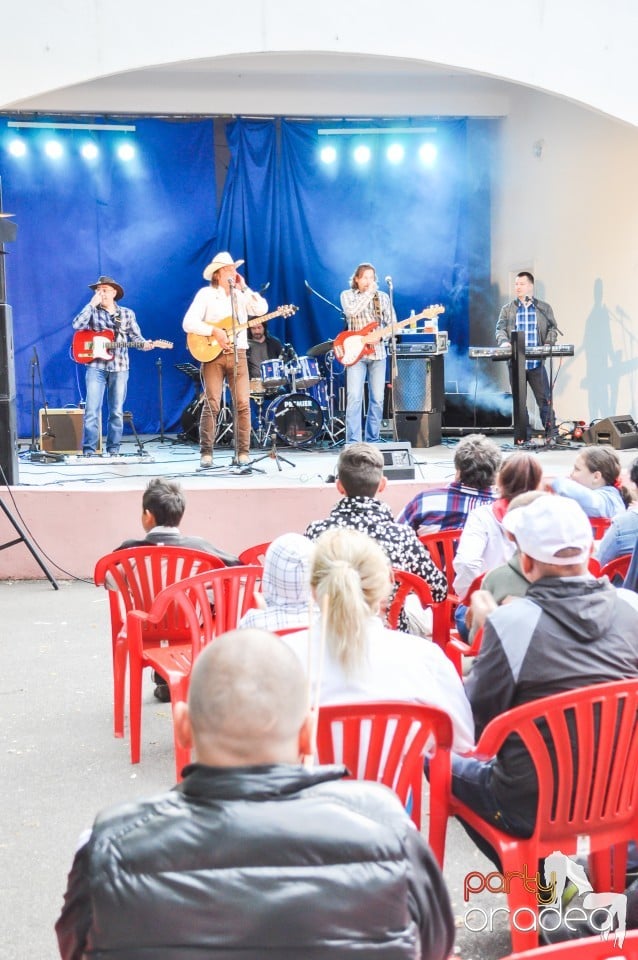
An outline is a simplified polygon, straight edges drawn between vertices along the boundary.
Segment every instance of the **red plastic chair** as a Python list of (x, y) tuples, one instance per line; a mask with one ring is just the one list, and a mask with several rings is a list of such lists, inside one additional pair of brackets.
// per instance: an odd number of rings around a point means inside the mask
[(433, 599), (430, 586), (422, 577), (411, 572), (393, 568), (393, 576), (395, 587), (386, 611), (385, 620), (388, 627), (394, 630), (398, 629), (399, 616), (407, 598), (411, 594), (415, 595), (423, 607), (431, 607), (433, 615), (433, 627), (432, 638), (444, 651), (449, 629), (449, 605), (447, 599), (436, 603)]
[[(219, 558), (206, 552), (178, 547), (149, 544), (115, 551), (100, 558), (95, 566), (94, 579), (95, 585), (108, 587), (112, 636), (114, 699), (114, 736), (124, 737), (124, 697), (127, 655), (126, 615), (133, 609), (148, 611), (158, 593), (168, 585), (202, 571), (215, 569), (225, 566)], [(172, 626), (168, 620), (166, 624), (158, 624), (151, 639), (155, 639)]]
[(568, 941), (553, 945), (545, 946), (510, 955), (503, 960), (638, 960), (638, 930), (629, 930), (626, 935), (622, 947), (615, 945), (613, 932), (608, 939), (603, 939), (601, 935)]
[(263, 566), (266, 551), (270, 545), (270, 542), (265, 542), (247, 548), (239, 554), (239, 559), (242, 565), (249, 565), (258, 564)]
[(623, 582), (627, 574), (632, 557), (631, 553), (616, 557), (600, 568), (599, 572), (597, 575), (599, 579), (606, 575), (613, 584), (614, 578), (619, 577)]
[[(529, 874), (534, 875), (539, 860), (557, 849), (568, 856), (576, 854), (579, 841), (587, 836), (590, 847), (591, 885), (599, 892), (622, 892), (625, 886), (626, 842), (638, 836), (638, 678), (589, 686), (531, 702), (498, 716), (487, 725), (473, 753), (482, 759), (494, 757), (510, 735), (515, 734), (521, 739), (532, 759), (536, 771), (539, 793), (536, 824), (532, 837), (523, 839), (506, 834), (480, 817), (451, 795), (449, 813), (461, 817), (490, 843), (500, 856), (503, 875), (519, 876), (523, 865), (527, 865)], [(523, 883), (512, 882), (508, 896), (510, 915), (523, 908), (524, 930), (512, 923), (511, 931), (513, 950), (522, 950), (538, 945), (538, 930), (530, 929), (530, 912), (537, 915), (538, 907), (534, 888), (526, 890)]]
[(450, 582), (453, 578), (453, 561), (462, 532), (462, 528), (455, 528), (423, 534), (419, 538), (420, 542), (427, 548), (433, 561), (446, 575)]
[[(482, 644), (483, 632), (482, 628), (476, 632), (471, 644), (463, 641), (456, 629), (450, 630), (450, 636), (445, 647), (445, 653), (454, 665), (460, 677), (463, 677), (463, 657), (473, 657), (477, 655)], [(467, 607), (470, 603), (472, 595), (476, 590), (481, 589), (482, 583), (485, 576), (485, 572), (475, 577), (462, 601)]]
[(317, 733), (317, 752), (320, 763), (343, 763), (355, 779), (371, 780), (385, 784), (395, 792), (404, 806), (411, 804), (411, 818), (419, 830), (421, 825), (421, 811), (424, 752), (434, 749), (430, 762), (430, 812), (429, 843), (439, 863), (443, 865), (447, 819), (446, 799), (450, 784), (450, 753), (453, 735), (451, 718), (444, 711), (423, 704), (388, 701), (320, 706)]
[[(252, 565), (211, 570), (172, 584), (158, 594), (148, 611), (131, 610), (127, 616), (130, 676), (131, 763), (139, 763), (141, 750), (141, 717), (142, 677), (144, 668), (152, 668), (167, 681), (170, 691), (173, 711), (175, 703), (186, 700), (192, 665), (200, 651), (215, 637), (235, 628), (241, 617), (255, 604), (254, 594), (263, 573), (262, 567)], [(190, 758), (190, 751), (183, 748), (174, 739), (177, 779)], [(168, 619), (173, 627), (170, 631), (159, 629)]]
[(594, 540), (601, 540), (612, 521), (611, 518), (603, 517), (589, 517), (594, 535)]

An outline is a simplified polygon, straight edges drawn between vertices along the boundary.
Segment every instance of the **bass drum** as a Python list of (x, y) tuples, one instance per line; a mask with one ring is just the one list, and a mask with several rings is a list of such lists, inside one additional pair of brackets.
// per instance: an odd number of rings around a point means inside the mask
[(311, 396), (301, 393), (281, 395), (271, 402), (266, 412), (265, 419), (269, 436), (272, 430), (281, 442), (293, 447), (299, 447), (314, 442), (321, 433), (323, 428), (323, 415), (319, 403)]
[(187, 439), (195, 443), (199, 443), (199, 422), (204, 396), (203, 392), (200, 396), (193, 399), (184, 410), (181, 416), (181, 424), (183, 433)]

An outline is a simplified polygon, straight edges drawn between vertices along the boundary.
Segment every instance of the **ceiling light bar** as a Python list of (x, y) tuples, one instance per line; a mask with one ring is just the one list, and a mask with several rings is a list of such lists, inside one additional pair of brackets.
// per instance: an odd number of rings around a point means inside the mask
[(69, 123), (40, 122), (26, 121), (8, 121), (7, 126), (11, 128), (28, 128), (58, 130), (66, 129), (77, 130), (107, 131), (136, 132), (136, 126), (132, 125)]
[(354, 127), (350, 128), (322, 128), (317, 131), (318, 135), (334, 136), (335, 135), (391, 135), (432, 134), (437, 132), (437, 127), (411, 127), (359, 128)]

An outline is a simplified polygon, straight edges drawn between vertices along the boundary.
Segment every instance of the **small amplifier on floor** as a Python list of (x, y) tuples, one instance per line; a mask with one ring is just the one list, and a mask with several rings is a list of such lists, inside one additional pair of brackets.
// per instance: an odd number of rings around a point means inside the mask
[[(68, 408), (50, 409), (40, 408), (39, 413), (40, 447), (44, 452), (66, 454), (81, 454), (84, 416), (84, 408)], [(98, 445), (97, 452), (101, 452), (101, 430), (100, 428)]]
[(382, 443), (379, 448), (383, 454), (384, 462), (383, 474), (388, 480), (395, 479), (415, 479), (415, 469), (411, 449), (411, 443), (407, 442)]

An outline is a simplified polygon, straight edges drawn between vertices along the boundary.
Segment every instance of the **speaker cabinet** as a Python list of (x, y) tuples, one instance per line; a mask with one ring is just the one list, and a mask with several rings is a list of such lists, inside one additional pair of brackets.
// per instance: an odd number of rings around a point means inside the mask
[[(49, 409), (39, 408), (40, 448), (46, 452), (68, 454), (82, 454), (82, 444), (84, 413), (83, 408), (71, 408)], [(97, 452), (101, 452), (101, 429), (98, 433), (99, 438)]]
[(392, 442), (390, 443), (383, 443), (379, 447), (384, 459), (383, 475), (388, 479), (415, 479), (415, 469), (411, 452), (411, 444), (408, 442)]
[(395, 394), (394, 410), (406, 412), (424, 412), (441, 413), (444, 407), (444, 372), (443, 355), (424, 356), (420, 355), (397, 356), (397, 376), (394, 390)]
[(2, 469), (0, 476), (0, 482), (5, 483), (10, 486), (17, 485), (19, 481), (17, 449), (16, 408), (15, 400), (0, 397), (0, 465)]
[(428, 447), (440, 444), (442, 434), (441, 413), (421, 413), (397, 412), (395, 416), (397, 432), (397, 437), (401, 440), (408, 441), (416, 448)]
[(638, 426), (630, 415), (609, 417), (592, 424), (583, 436), (586, 443), (604, 445), (610, 445), (615, 449), (626, 449), (638, 447)]
[(14, 399), (16, 394), (15, 387), (15, 375), (12, 309), (8, 304), (0, 304), (0, 399)]

